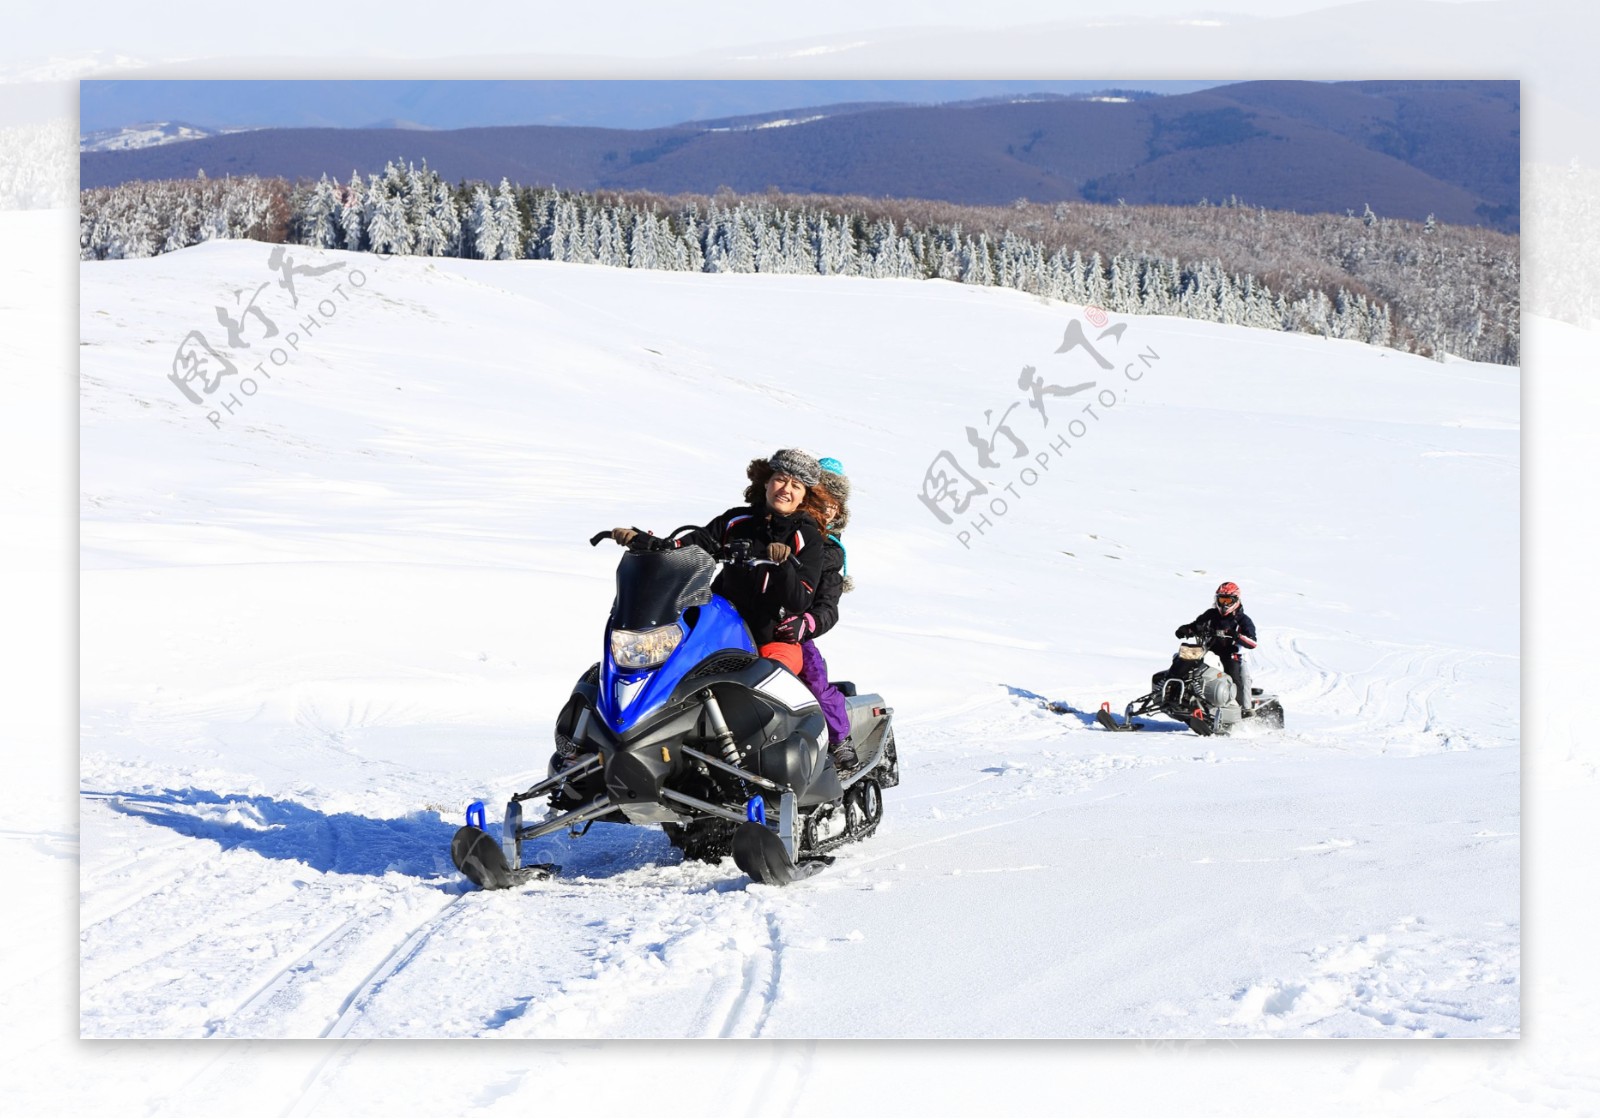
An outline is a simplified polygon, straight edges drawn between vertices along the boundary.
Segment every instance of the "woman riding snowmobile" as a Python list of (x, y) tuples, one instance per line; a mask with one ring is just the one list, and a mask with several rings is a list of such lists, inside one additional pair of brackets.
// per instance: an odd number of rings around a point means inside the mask
[(814, 599), (823, 572), (824, 540), (814, 512), (805, 508), (808, 487), (818, 486), (822, 471), (816, 459), (798, 449), (782, 449), (766, 460), (753, 460), (747, 468), (746, 506), (731, 508), (708, 523), (666, 541), (634, 528), (614, 528), (612, 538), (633, 550), (658, 550), (696, 545), (713, 555), (746, 541), (753, 557), (769, 564), (725, 566), (713, 584), (713, 591), (728, 600), (747, 624), (761, 656), (779, 662), (798, 676), (803, 670), (803, 655), (793, 626), (781, 635), (779, 629), (787, 619), (802, 618)]

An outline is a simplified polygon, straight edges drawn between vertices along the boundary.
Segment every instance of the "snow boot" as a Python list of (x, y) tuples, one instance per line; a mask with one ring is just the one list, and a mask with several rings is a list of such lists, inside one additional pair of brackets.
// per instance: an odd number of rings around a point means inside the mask
[(836, 769), (842, 774), (855, 769), (859, 764), (859, 759), (854, 749), (848, 741), (830, 747), (829, 752), (835, 764)]

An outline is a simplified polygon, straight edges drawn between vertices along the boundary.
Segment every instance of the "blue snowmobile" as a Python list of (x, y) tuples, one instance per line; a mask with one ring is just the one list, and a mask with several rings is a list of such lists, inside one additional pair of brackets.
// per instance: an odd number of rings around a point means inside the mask
[[(811, 691), (781, 664), (759, 657), (751, 633), (731, 604), (710, 589), (719, 562), (750, 566), (769, 562), (752, 557), (748, 541), (735, 541), (715, 557), (698, 546), (672, 547), (671, 540), (694, 526), (684, 526), (650, 550), (628, 551), (618, 563), (615, 598), (606, 628), (604, 657), (581, 676), (555, 722), (555, 749), (546, 779), (509, 798), (500, 843), (488, 834), (480, 804), (451, 842), (452, 860), (465, 876), (484, 889), (506, 888), (559, 871), (549, 864), (523, 865), (523, 844), (563, 830), (580, 837), (597, 821), (662, 827), (671, 843), (692, 859), (715, 862), (731, 852), (738, 867), (755, 882), (781, 885), (815, 872), (833, 861), (826, 852), (873, 834), (882, 816), (882, 791), (899, 783), (891, 710), (878, 695), (856, 695), (852, 684), (835, 682), (845, 694), (858, 766), (841, 775), (823, 744), (827, 726)], [(548, 809), (537, 822), (524, 823), (524, 804), (548, 796)]]

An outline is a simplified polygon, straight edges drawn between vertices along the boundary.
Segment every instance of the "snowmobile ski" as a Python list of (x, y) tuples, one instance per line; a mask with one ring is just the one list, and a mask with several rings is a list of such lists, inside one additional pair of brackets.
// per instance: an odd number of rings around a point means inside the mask
[(748, 820), (736, 830), (733, 839), (733, 855), (736, 865), (756, 883), (780, 886), (811, 876), (833, 864), (835, 857), (823, 855), (802, 858), (797, 864), (791, 859), (779, 835), (768, 826)]
[(552, 877), (559, 873), (560, 867), (552, 864), (537, 864), (515, 869), (510, 867), (499, 843), (485, 831), (472, 825), (465, 825), (456, 831), (451, 844), (451, 857), (455, 865), (468, 879), (481, 888), (488, 890), (510, 888), (531, 881)]
[(1107, 730), (1117, 732), (1126, 732), (1143, 730), (1142, 724), (1135, 723), (1130, 719), (1123, 723), (1119, 724), (1111, 713), (1108, 705), (1102, 705), (1101, 709), (1096, 712), (1096, 721)]

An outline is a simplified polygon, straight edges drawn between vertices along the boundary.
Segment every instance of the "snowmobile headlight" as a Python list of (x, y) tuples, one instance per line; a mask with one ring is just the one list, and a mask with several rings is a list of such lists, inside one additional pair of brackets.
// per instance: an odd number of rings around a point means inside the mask
[(615, 664), (621, 668), (638, 669), (654, 667), (665, 661), (682, 640), (682, 633), (676, 623), (641, 631), (614, 629), (611, 634), (610, 643), (611, 655)]

